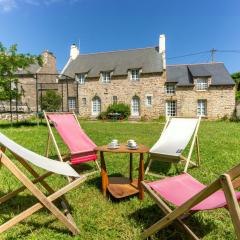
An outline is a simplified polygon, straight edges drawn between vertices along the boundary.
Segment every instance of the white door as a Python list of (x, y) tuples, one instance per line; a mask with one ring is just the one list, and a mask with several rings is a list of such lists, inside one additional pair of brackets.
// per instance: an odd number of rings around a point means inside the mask
[(140, 114), (140, 101), (138, 97), (134, 97), (132, 98), (131, 109), (131, 115), (134, 116), (139, 116)]

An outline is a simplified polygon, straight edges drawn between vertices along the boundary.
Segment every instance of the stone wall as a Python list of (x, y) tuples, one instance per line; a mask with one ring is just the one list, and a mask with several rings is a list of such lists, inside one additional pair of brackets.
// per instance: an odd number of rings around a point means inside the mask
[[(16, 114), (12, 114), (12, 118), (13, 120), (17, 120), (17, 117), (19, 121), (23, 120), (27, 120), (32, 118), (36, 116), (36, 114), (32, 113), (21, 113), (17, 115)], [(0, 120), (5, 120), (10, 121), (11, 119), (11, 114), (9, 113), (0, 113)]]
[(236, 104), (236, 116), (239, 120), (240, 118), (240, 102), (239, 100)]
[[(138, 96), (140, 100), (140, 116), (148, 118), (157, 118), (161, 115), (165, 114), (164, 84), (166, 78), (165, 73), (160, 73), (158, 74), (142, 74), (139, 81), (133, 81), (129, 79), (129, 76), (125, 76), (113, 77), (112, 78), (110, 83), (102, 83), (99, 78), (94, 78), (86, 80), (85, 84), (79, 86), (79, 113), (81, 117), (92, 117), (92, 99), (97, 95), (101, 100), (101, 111), (105, 111), (109, 105), (113, 103), (113, 96), (117, 96), (118, 101), (126, 104), (131, 105), (131, 101), (134, 96)], [(146, 99), (147, 95), (152, 95), (152, 106), (146, 106)], [(86, 105), (84, 102), (84, 97), (86, 100)]]
[(221, 118), (226, 116), (231, 117), (235, 110), (235, 90), (233, 86), (210, 86), (208, 90), (204, 91), (197, 91), (192, 87), (178, 87), (176, 91), (176, 96), (172, 96), (177, 100), (177, 116), (195, 117), (197, 114), (197, 102), (199, 99), (203, 99), (207, 100), (207, 118), (212, 119), (216, 119)]

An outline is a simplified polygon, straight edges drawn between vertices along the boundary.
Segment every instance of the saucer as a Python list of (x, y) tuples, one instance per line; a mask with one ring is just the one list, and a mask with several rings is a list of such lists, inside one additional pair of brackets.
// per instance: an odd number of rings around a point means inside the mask
[(128, 149), (133, 150), (135, 150), (139, 148), (138, 146), (128, 146), (127, 144)]
[(117, 149), (121, 146), (118, 144), (119, 145), (114, 145), (108, 144), (107, 148), (108, 146), (108, 149)]

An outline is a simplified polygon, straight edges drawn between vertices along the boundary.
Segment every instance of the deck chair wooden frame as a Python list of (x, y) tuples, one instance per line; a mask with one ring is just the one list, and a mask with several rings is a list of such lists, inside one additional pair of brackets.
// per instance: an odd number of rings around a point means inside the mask
[[(198, 120), (197, 125), (193, 134), (193, 135), (189, 151), (187, 157), (186, 157), (182, 155), (178, 158), (175, 157), (158, 154), (153, 154), (149, 153), (148, 160), (148, 164), (145, 171), (145, 175), (149, 174), (150, 175), (157, 177), (162, 177), (162, 175), (157, 174), (150, 171), (150, 168), (154, 160), (155, 161), (161, 161), (173, 163), (176, 165), (178, 162), (185, 164), (184, 168), (184, 172), (186, 173), (190, 165), (195, 167), (199, 167), (200, 165), (200, 152), (199, 143), (198, 132), (201, 120), (201, 117), (198, 117)], [(162, 135), (163, 133), (167, 128), (172, 118), (186, 118), (184, 117), (168, 117), (161, 134)], [(196, 162), (193, 162), (191, 159), (194, 148), (194, 145), (196, 149), (196, 153), (197, 157)]]
[(221, 189), (223, 190), (228, 206), (228, 208), (236, 234), (238, 240), (240, 240), (240, 208), (235, 194), (234, 189), (240, 187), (240, 164), (230, 170), (226, 173), (221, 175), (218, 179), (198, 193), (190, 199), (180, 206), (172, 210), (162, 198), (146, 183), (142, 182), (144, 189), (157, 204), (162, 211), (166, 215), (161, 219), (143, 232), (142, 239), (146, 238), (158, 231), (166, 227), (171, 223), (176, 222), (181, 228), (185, 230), (189, 235), (192, 239), (199, 239), (192, 231), (183, 221), (182, 218), (186, 213), (190, 213), (192, 207), (193, 207), (208, 197), (212, 194)]
[[(63, 156), (61, 153), (57, 143), (56, 139), (52, 130), (50, 122), (47, 116), (49, 114), (54, 114), (51, 112), (47, 112), (43, 111), (44, 117), (47, 123), (48, 129), (48, 134), (47, 145), (45, 155), (47, 158), (49, 154), (49, 152), (51, 141), (51, 139), (56, 150), (58, 157), (60, 161), (64, 162), (64, 160), (69, 158), (69, 156)], [(76, 112), (56, 112), (56, 114), (72, 114), (77, 122), (80, 128), (81, 128), (81, 126), (75, 113)], [(100, 167), (97, 161), (97, 160), (94, 161), (96, 166), (96, 171), (91, 171), (93, 172), (88, 173), (88, 175), (91, 175), (101, 171)]]
[[(75, 188), (80, 184), (86, 180), (86, 176), (80, 176), (70, 183), (55, 192), (51, 186), (44, 179), (55, 173), (48, 171), (40, 176), (28, 162), (15, 152), (7, 148), (1, 144), (0, 151), (0, 164), (5, 166), (23, 185), (23, 186), (1, 197), (0, 198), (0, 204), (2, 204), (26, 189), (30, 191), (32, 194), (39, 202), (24, 211), (6, 222), (0, 226), (0, 234), (4, 232), (33, 214), (38, 211), (44, 207), (48, 209), (73, 235), (79, 234), (79, 230), (74, 221), (73, 217), (71, 216), (66, 198), (64, 196), (67, 192)], [(9, 159), (5, 153), (6, 150), (9, 150), (15, 158), (34, 178), (33, 180), (30, 180), (20, 169), (14, 162)], [(59, 199), (61, 200), (61, 204), (64, 210), (63, 214), (56, 206), (55, 206), (53, 202)], [(47, 191), (51, 195), (46, 196), (35, 184), (40, 183)]]

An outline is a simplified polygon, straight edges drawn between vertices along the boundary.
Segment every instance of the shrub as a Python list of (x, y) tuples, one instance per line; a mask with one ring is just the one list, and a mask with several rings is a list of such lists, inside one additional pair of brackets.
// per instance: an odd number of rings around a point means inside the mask
[(130, 113), (130, 106), (126, 104), (122, 103), (117, 103), (109, 105), (106, 112), (108, 113), (106, 114), (113, 113), (117, 113), (121, 114), (122, 118), (127, 119), (129, 117)]
[(42, 110), (43, 110), (50, 112), (54, 112), (60, 109), (62, 100), (61, 96), (55, 91), (53, 90), (47, 90), (45, 94), (43, 95), (42, 100)]
[(98, 119), (103, 120), (107, 120), (108, 116), (107, 117), (108, 113), (106, 112), (102, 112), (98, 115)]

